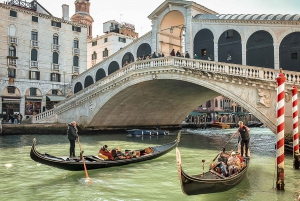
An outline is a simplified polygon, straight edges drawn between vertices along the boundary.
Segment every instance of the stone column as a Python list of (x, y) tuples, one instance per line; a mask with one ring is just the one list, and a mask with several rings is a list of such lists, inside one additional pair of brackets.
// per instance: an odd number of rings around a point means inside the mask
[(20, 100), (20, 112), (22, 115), (24, 119), (25, 117), (25, 96), (22, 96)]
[(280, 69), (279, 54), (279, 44), (277, 43), (275, 43), (273, 44), (274, 48), (274, 69)]
[(246, 52), (246, 40), (241, 41), (242, 43), (242, 65), (246, 65), (246, 60), (247, 62), (246, 57), (247, 57)]
[(214, 39), (214, 61), (218, 62), (218, 39)]
[(0, 96), (0, 114), (2, 114), (2, 96)]
[(158, 31), (157, 18), (156, 16), (153, 20), (152, 18), (152, 50), (151, 54), (154, 51), (159, 51), (159, 45), (157, 44), (158, 40), (158, 36), (159, 37), (157, 33)]
[(188, 51), (190, 55), (191, 58), (193, 58), (193, 41), (192, 34), (193, 30), (192, 25), (192, 11), (191, 7), (187, 7), (187, 13), (185, 17), (186, 18), (185, 27), (185, 51)]
[(46, 108), (46, 96), (45, 94), (42, 98), (41, 105), (41, 114), (43, 111), (43, 107), (45, 106)]

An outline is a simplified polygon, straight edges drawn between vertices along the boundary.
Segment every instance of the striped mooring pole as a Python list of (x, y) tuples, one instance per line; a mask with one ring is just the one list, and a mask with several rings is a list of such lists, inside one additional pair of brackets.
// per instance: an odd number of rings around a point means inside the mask
[(276, 109), (277, 113), (277, 143), (276, 147), (277, 167), (277, 179), (276, 186), (277, 190), (284, 190), (284, 126), (285, 122), (284, 120), (285, 106), (284, 108), (285, 100), (285, 84), (286, 78), (284, 74), (282, 73), (282, 69), (280, 69), (280, 73), (276, 79), (277, 83), (277, 105)]
[(297, 93), (298, 95), (298, 89), (296, 85), (295, 87), (295, 83), (292, 88), (292, 107), (293, 125), (293, 159), (294, 157), (293, 165), (294, 169), (299, 169), (299, 164), (300, 159), (299, 150), (299, 141), (298, 124), (298, 98)]

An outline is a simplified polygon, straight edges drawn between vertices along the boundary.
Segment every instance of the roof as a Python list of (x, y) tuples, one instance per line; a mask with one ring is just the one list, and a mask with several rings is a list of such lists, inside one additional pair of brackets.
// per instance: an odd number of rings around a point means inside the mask
[(203, 20), (201, 19), (216, 20), (214, 19), (223, 20), (266, 20), (293, 21), (300, 21), (300, 15), (298, 14), (293, 15), (289, 14), (284, 14), (286, 15), (280, 14), (216, 14), (218, 15), (210, 14), (198, 14), (192, 19), (198, 19)]

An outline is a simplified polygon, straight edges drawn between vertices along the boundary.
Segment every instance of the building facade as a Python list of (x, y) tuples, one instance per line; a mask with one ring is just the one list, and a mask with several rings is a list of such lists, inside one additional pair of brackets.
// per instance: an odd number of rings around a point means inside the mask
[(1, 31), (0, 40), (1, 45), (0, 50), (0, 108), (1, 114), (6, 121), (9, 115), (16, 113), (21, 113), (25, 118), (50, 108), (57, 102), (63, 100), (69, 94), (71, 79), (86, 69), (86, 63), (87, 26), (66, 20), (67, 16), (60, 18), (55, 17), (36, 1), (28, 2), (11, 0), (4, 4), (0, 3), (0, 16), (1, 20), (0, 33)]
[[(120, 23), (112, 20), (107, 22), (103, 23), (103, 29), (104, 35), (98, 36), (98, 35), (90, 40), (88, 40), (87, 47), (87, 68), (90, 68), (104, 59), (110, 56), (121, 49), (129, 44), (139, 37), (137, 32), (136, 34), (134, 25), (127, 23)], [(123, 65), (126, 61), (129, 62), (134, 61), (133, 55), (127, 55), (124, 59)]]

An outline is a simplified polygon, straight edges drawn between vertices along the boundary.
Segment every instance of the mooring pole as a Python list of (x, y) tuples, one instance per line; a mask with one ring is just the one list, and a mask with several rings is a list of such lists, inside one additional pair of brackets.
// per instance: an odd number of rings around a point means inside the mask
[(295, 87), (295, 83), (292, 88), (292, 106), (293, 124), (293, 159), (294, 157), (293, 165), (294, 169), (299, 169), (300, 156), (299, 153), (299, 142), (298, 125), (298, 96), (297, 98), (298, 89), (296, 85)]
[(286, 78), (282, 72), (282, 69), (280, 69), (280, 73), (276, 79), (277, 83), (277, 104), (276, 108), (277, 116), (277, 143), (276, 150), (277, 164), (276, 162), (277, 170), (277, 179), (276, 186), (277, 190), (284, 190), (284, 123), (285, 125), (284, 117), (285, 109), (284, 105), (285, 97), (285, 84)]

